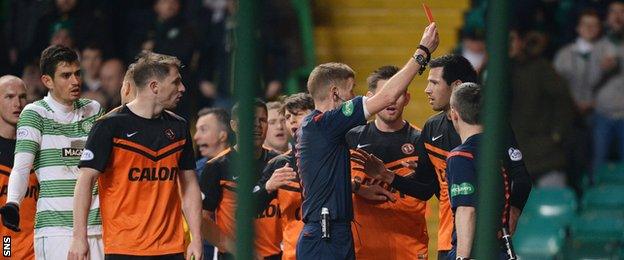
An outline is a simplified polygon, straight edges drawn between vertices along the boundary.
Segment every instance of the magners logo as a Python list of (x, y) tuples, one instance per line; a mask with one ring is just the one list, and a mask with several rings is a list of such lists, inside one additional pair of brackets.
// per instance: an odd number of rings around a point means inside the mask
[(75, 148), (63, 148), (62, 151), (62, 157), (80, 157), (82, 154), (83, 149)]

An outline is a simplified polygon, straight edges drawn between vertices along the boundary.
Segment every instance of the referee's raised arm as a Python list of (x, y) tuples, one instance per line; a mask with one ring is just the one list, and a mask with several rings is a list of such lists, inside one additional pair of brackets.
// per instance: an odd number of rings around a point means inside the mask
[(399, 72), (398, 72), (386, 82), (380, 90), (376, 92), (373, 96), (367, 99), (365, 103), (365, 107), (370, 114), (375, 114), (388, 106), (393, 104), (406, 90), (410, 83), (417, 74), (422, 74), (428, 63), (431, 59), (431, 54), (437, 49), (439, 42), (439, 37), (436, 23), (432, 23), (426, 27), (419, 45), (417, 49), (413, 55)]

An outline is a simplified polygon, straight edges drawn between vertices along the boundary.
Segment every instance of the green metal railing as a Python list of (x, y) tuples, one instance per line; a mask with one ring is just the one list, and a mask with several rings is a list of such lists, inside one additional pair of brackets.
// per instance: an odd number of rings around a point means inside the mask
[(501, 143), (504, 139), (504, 118), (507, 108), (507, 98), (505, 90), (509, 87), (508, 27), (509, 23), (510, 8), (508, 0), (488, 0), (487, 35), (488, 61), (487, 74), (483, 90), (484, 96), (484, 102), (482, 114), (484, 127), (484, 136), (481, 144), (481, 156), (478, 165), (478, 197), (476, 245), (476, 259), (498, 259), (499, 245), (496, 234), (500, 227), (500, 213), (497, 206), (501, 203), (499, 196), (491, 196), (491, 194), (500, 194), (501, 190), (497, 188), (502, 181), (500, 173), (501, 167), (500, 162), (502, 151)]
[(236, 15), (236, 25), (234, 33), (233, 77), (234, 95), (239, 103), (238, 116), (239, 121), (238, 155), (233, 168), (240, 177), (238, 182), (237, 191), (236, 230), (236, 259), (254, 259), (254, 249), (253, 245), (254, 231), (255, 203), (253, 203), (252, 190), (255, 178), (254, 174), (256, 168), (254, 156), (253, 135), (255, 110), (253, 102), (259, 85), (258, 56), (256, 48), (259, 42), (256, 24), (258, 20), (256, 4), (257, 0), (239, 0), (238, 11)]

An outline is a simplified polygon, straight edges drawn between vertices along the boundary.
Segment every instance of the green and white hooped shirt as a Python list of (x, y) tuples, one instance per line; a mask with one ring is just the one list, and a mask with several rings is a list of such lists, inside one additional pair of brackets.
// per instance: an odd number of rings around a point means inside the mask
[[(35, 237), (58, 236), (72, 236), (73, 218), (74, 189), (79, 172), (78, 165), (87, 138), (94, 121), (104, 113), (98, 102), (87, 99), (80, 99), (74, 102), (73, 107), (66, 106), (56, 101), (49, 94), (44, 98), (26, 106), (20, 115), (17, 130), (17, 138), (14, 168), (11, 175), (16, 174), (20, 176), (34, 170), (40, 184), (40, 189), (35, 220)], [(94, 235), (101, 234), (101, 223), (96, 185), (93, 192), (92, 202), (88, 218), (88, 235)], [(8, 201), (21, 201), (20, 188), (10, 182)]]

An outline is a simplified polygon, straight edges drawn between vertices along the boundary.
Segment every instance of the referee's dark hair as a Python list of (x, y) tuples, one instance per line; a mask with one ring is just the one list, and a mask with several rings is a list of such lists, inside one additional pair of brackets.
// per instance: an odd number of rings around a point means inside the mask
[(372, 72), (370, 76), (367, 78), (368, 90), (372, 92), (375, 92), (377, 88), (377, 83), (381, 80), (387, 80), (389, 79), (397, 73), (400, 69), (395, 66), (387, 65), (379, 68)]
[[(258, 98), (255, 98), (254, 101), (254, 108), (260, 108), (264, 109), (268, 116), (268, 111), (266, 103), (262, 100)], [(239, 103), (237, 102), (233, 107), (231, 111), (231, 119), (237, 121), (238, 121), (238, 117)]]
[(442, 67), (443, 69), (442, 77), (445, 81), (447, 85), (451, 86), (452, 83), (458, 80), (462, 82), (478, 82), (478, 78), (477, 74), (475, 70), (468, 60), (460, 55), (454, 54), (448, 54), (450, 55), (445, 55), (432, 60), (429, 64), (430, 68), (437, 68)]
[(58, 64), (63, 62), (70, 64), (75, 63), (79, 63), (78, 55), (75, 51), (70, 48), (64, 46), (58, 45), (53, 45), (48, 47), (42, 52), (39, 65), (42, 75), (46, 75), (52, 77), (54, 80), (54, 75)]
[(467, 83), (463, 83), (459, 85), (454, 88), (450, 99), (450, 103), (451, 109), (455, 110), (458, 114), (461, 119), (466, 123), (472, 125), (476, 125), (481, 124), (481, 120), (480, 116), (482, 100), (481, 88), (478, 84), (469, 82)]

